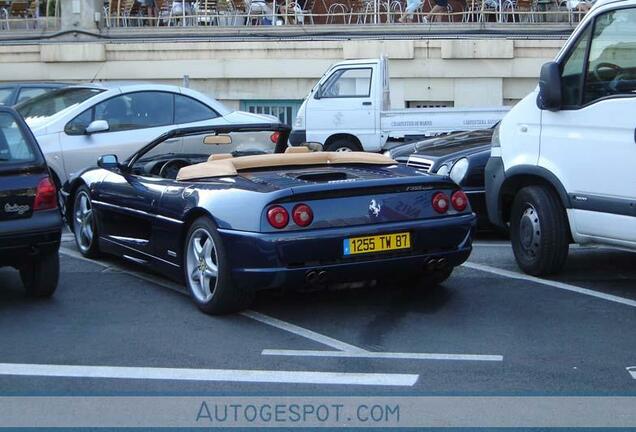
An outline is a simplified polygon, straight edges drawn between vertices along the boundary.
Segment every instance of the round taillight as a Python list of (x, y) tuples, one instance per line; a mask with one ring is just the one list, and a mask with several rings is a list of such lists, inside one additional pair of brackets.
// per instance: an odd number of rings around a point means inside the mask
[(267, 212), (267, 217), (268, 221), (272, 227), (279, 229), (286, 227), (289, 221), (289, 216), (287, 210), (281, 206), (272, 206)]
[(451, 201), (453, 208), (459, 212), (463, 212), (466, 208), (468, 204), (468, 199), (466, 195), (463, 191), (459, 190), (455, 192), (454, 192), (451, 197)]
[(294, 207), (292, 214), (292, 219), (297, 225), (301, 227), (305, 227), (311, 224), (313, 220), (313, 212), (309, 206), (305, 204), (299, 204)]
[(272, 133), (270, 137), (270, 139), (275, 145), (278, 141), (280, 136), (280, 132), (276, 131), (277, 132)]
[(432, 205), (435, 211), (439, 213), (445, 213), (448, 211), (449, 203), (449, 199), (447, 195), (441, 192), (438, 192), (433, 195), (432, 201)]

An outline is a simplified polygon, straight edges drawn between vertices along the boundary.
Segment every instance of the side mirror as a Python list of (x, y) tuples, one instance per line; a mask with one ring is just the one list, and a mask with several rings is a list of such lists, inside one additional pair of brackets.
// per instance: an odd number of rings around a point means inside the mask
[(111, 170), (119, 168), (118, 156), (111, 154), (109, 155), (104, 155), (99, 157), (97, 161), (97, 166), (100, 168), (104, 169)]
[(559, 64), (555, 62), (549, 62), (542, 65), (539, 82), (539, 93), (537, 97), (537, 106), (543, 110), (558, 111), (561, 107), (562, 102), (561, 83), (561, 74)]
[(86, 134), (91, 134), (99, 132), (103, 132), (107, 131), (111, 128), (106, 120), (95, 120), (88, 125), (85, 131)]

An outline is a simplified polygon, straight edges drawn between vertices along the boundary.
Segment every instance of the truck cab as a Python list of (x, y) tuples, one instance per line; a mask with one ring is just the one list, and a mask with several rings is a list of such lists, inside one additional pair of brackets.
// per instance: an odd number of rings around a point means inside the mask
[(387, 139), (376, 132), (380, 121), (380, 111), (389, 109), (388, 93), (389, 94), (388, 79), (373, 79), (377, 76), (388, 77), (388, 64), (385, 58), (375, 59), (344, 61), (333, 65), (316, 84), (304, 101), (299, 110), (290, 139), (293, 146), (308, 141), (319, 142), (329, 151), (350, 151), (368, 149), (380, 151)]
[(361, 151), (378, 152), (386, 148), (387, 143), (399, 142), (410, 136), (419, 138), (452, 132), (487, 128), (498, 122), (509, 109), (505, 107), (483, 108), (477, 107), (447, 108), (391, 108), (389, 62), (384, 56), (376, 59), (352, 60), (340, 62), (330, 67), (306, 97), (297, 114), (289, 140), (291, 146), (297, 146), (307, 142), (319, 142), (328, 151)]
[(486, 167), (486, 195), (489, 217), (496, 226), (509, 227), (514, 254), (518, 264), (525, 272), (535, 275), (553, 274), (561, 270), (566, 260), (570, 243), (611, 245), (636, 251), (636, 107), (636, 0), (598, 0), (595, 6), (585, 17), (555, 59), (542, 67), (539, 86), (506, 115), (493, 136), (491, 156)]

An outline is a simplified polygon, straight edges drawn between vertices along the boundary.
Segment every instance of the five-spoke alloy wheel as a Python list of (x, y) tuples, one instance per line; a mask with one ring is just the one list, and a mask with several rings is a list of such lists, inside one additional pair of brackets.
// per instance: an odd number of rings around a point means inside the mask
[(224, 314), (238, 311), (247, 307), (253, 299), (254, 292), (252, 288), (245, 285), (234, 283), (222, 239), (213, 220), (209, 217), (204, 216), (195, 220), (190, 226), (184, 243), (183, 256), (185, 280), (193, 300), (202, 311), (211, 314)]
[(99, 253), (97, 238), (97, 231), (89, 189), (85, 186), (80, 186), (76, 192), (74, 201), (72, 226), (77, 246), (82, 254), (87, 257), (96, 257)]

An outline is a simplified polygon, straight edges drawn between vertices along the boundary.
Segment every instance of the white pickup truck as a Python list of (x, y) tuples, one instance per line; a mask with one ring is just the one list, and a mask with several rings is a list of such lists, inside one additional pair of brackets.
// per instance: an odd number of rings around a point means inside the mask
[(319, 142), (328, 151), (363, 151), (378, 152), (384, 149), (389, 142), (401, 141), (410, 136), (414, 137), (431, 136), (456, 131), (463, 131), (487, 128), (498, 122), (510, 108), (506, 107), (484, 108), (424, 108), (390, 109), (390, 94), (388, 60), (384, 57), (377, 59), (344, 61), (331, 66), (306, 97), (297, 114), (289, 140), (292, 147), (307, 142)]

